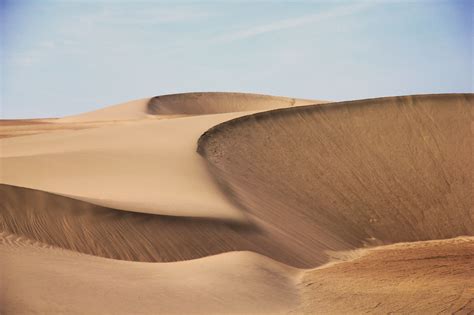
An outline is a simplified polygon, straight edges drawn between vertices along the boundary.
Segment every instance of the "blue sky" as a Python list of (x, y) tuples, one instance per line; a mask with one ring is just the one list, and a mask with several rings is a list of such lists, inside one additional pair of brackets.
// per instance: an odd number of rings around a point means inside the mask
[(197, 91), (235, 91), (331, 100), (342, 100), (394, 95), (473, 91), (473, 1), (261, 1), (168, 1), (56, 1), (0, 0), (2, 36), (1, 117), (8, 118), (55, 117), (83, 112), (134, 99), (164, 94)]

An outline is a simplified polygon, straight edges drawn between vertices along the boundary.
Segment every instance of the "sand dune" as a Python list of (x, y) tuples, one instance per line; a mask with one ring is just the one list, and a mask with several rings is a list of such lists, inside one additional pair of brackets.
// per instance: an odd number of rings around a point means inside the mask
[(87, 122), (133, 120), (152, 118), (156, 116), (177, 117), (191, 115), (199, 115), (264, 110), (285, 107), (324, 103), (326, 101), (309, 100), (265, 95), (245, 93), (219, 92), (197, 92), (193, 93), (183, 93), (157, 96), (152, 98), (146, 98), (112, 106), (90, 112), (65, 117), (57, 120), (58, 123), (77, 122)]
[(292, 261), (292, 252), (276, 244), (269, 235), (253, 224), (221, 219), (211, 219), (156, 215), (118, 210), (99, 206), (85, 202), (40, 191), (0, 184), (0, 231), (22, 235), (32, 240), (83, 253), (122, 260), (153, 262), (168, 262), (194, 259), (225, 252), (246, 250), (256, 252), (281, 261)]
[(403, 314), (471, 314), (474, 308), (474, 243), (474, 237), (444, 240), (407, 243), (385, 246), (366, 251), (360, 258), (305, 272), (303, 279), (299, 285), (303, 301), (293, 313), (297, 314), (310, 314), (314, 313), (325, 314), (386, 314), (392, 312)]
[(1, 283), (8, 286), (8, 290), (3, 290), (1, 307), (2, 313), (11, 314), (37, 313), (98, 314), (236, 314), (274, 314), (283, 313), (294, 307), (298, 300), (296, 281), (299, 271), (273, 261), (263, 256), (248, 252), (234, 252), (187, 262), (159, 264), (128, 262), (104, 259), (40, 245), (34, 245), (16, 240), (14, 236), (3, 235), (0, 240), (1, 268)]
[(437, 241), (428, 241), (384, 246), (359, 253), (357, 258), (332, 264), (304, 272), (273, 261), (263, 256), (247, 252), (233, 252), (186, 262), (159, 264), (125, 262), (94, 257), (56, 248), (3, 232), (0, 236), (0, 255), (4, 258), (0, 262), (0, 285), (10, 288), (2, 295), (1, 311), (7, 313), (105, 313), (122, 314), (137, 313), (248, 314), (348, 314), (386, 313), (395, 310), (401, 313), (446, 313), (467, 314), (474, 309), (474, 286), (470, 280), (474, 275), (474, 238), (461, 238)]
[(37, 189), (76, 198), (104, 206), (131, 211), (179, 216), (212, 217), (240, 220), (244, 219), (240, 210), (231, 204), (221, 192), (207, 172), (202, 158), (195, 153), (196, 141), (205, 130), (214, 124), (233, 118), (236, 114), (221, 115), (153, 121), (140, 121), (133, 123), (111, 125), (90, 129), (39, 134), (25, 137), (6, 138), (1, 140), (2, 172), (1, 183)]
[[(187, 93), (140, 100), (65, 118), (0, 123), (0, 200), (1, 307), (4, 313), (248, 313), (337, 314), (370, 312), (446, 313), (474, 311), (474, 293), (471, 283), (474, 219), (473, 198), (474, 94), (404, 96), (324, 104), (313, 101), (239, 93)], [(333, 257), (343, 257), (336, 264)]]
[[(2, 183), (46, 191), (71, 197), (107, 207), (131, 211), (181, 216), (208, 217), (241, 220), (245, 220), (240, 210), (233, 206), (219, 190), (205, 169), (202, 159), (195, 152), (196, 140), (208, 128), (230, 119), (255, 112), (248, 109), (261, 109), (306, 104), (312, 101), (239, 93), (186, 93), (141, 100), (121, 104), (85, 114), (58, 119), (49, 125), (56, 128), (26, 131), (32, 133), (43, 133), (27, 137), (1, 139), (1, 152), (3, 171), (0, 178)], [(208, 108), (209, 112), (239, 110), (248, 110), (244, 112), (173, 119), (193, 107), (197, 108), (195, 112), (205, 114), (203, 108)], [(146, 119), (160, 114), (166, 108), (176, 108), (164, 119)], [(64, 132), (44, 133), (46, 130), (59, 130)], [(8, 129), (9, 136), (16, 131)]]
[(474, 211), (472, 201), (472, 147), (471, 113), (474, 95), (431, 95), (384, 98), (277, 110), (241, 117), (216, 126), (200, 137), (198, 150), (209, 162), (211, 172), (231, 197), (253, 217), (267, 223), (283, 235), (278, 240), (299, 252), (301, 267), (310, 267), (325, 259), (324, 250), (344, 250), (361, 247), (365, 244), (378, 244), (448, 238), (464, 235), (474, 235)]
[(194, 115), (203, 115), (234, 112), (255, 111), (269, 110), (277, 108), (326, 103), (326, 101), (316, 100), (308, 100), (247, 93), (213, 92), (205, 92), (203, 93), (187, 93), (157, 96), (151, 99), (148, 108), (148, 113), (156, 115), (171, 115), (175, 114)]
[(103, 108), (95, 111), (65, 117), (58, 119), (58, 123), (77, 122), (105, 121), (130, 120), (135, 120), (147, 118), (147, 111), (148, 105), (150, 98), (145, 98), (143, 99), (135, 100), (120, 104)]

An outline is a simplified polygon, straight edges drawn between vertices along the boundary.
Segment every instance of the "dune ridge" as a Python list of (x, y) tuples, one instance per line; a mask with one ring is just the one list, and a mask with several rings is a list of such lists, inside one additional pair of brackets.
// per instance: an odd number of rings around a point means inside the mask
[(58, 132), (19, 137), (1, 139), (2, 172), (0, 177), (1, 183), (45, 191), (70, 197), (108, 207), (130, 211), (178, 216), (187, 216), (232, 219), (238, 221), (245, 221), (245, 217), (239, 209), (229, 202), (214, 183), (207, 171), (203, 159), (195, 153), (196, 141), (201, 134), (212, 125), (234, 117), (239, 114), (229, 114), (162, 120), (148, 120), (104, 126), (91, 129)]
[(266, 257), (250, 252), (232, 252), (185, 262), (155, 264), (114, 260), (80, 254), (76, 252), (27, 242), (14, 235), (4, 233), (0, 234), (0, 286), (8, 284), (8, 290), (2, 290), (0, 308), (3, 313), (56, 313), (147, 314), (153, 313), (168, 314), (246, 314), (250, 313), (267, 314), (283, 314), (295, 307), (299, 299), (296, 287), (300, 271), (278, 263)]
[(131, 101), (124, 103), (103, 108), (98, 110), (60, 118), (55, 122), (62, 123), (68, 123), (108, 121), (138, 120), (163, 116), (171, 118), (193, 115), (203, 115), (225, 113), (264, 110), (277, 108), (322, 103), (327, 101), (315, 100), (311, 100), (247, 93), (223, 92), (190, 92), (188, 93), (183, 93), (163, 95)]
[(473, 94), (452, 94), (448, 95), (422, 95), (362, 100), (274, 110), (241, 117), (220, 124), (210, 129), (199, 138), (198, 152), (207, 159), (210, 171), (223, 190), (254, 219), (266, 222), (283, 235), (277, 239), (300, 254), (298, 267), (310, 267), (327, 260), (326, 250), (346, 250), (371, 245), (449, 238), (464, 235), (474, 235), (474, 212), (472, 204), (472, 149), (473, 145), (471, 112), (474, 98)]
[(154, 97), (150, 99), (148, 106), (148, 113), (155, 115), (205, 115), (234, 112), (257, 111), (268, 110), (277, 108), (327, 103), (326, 101), (316, 100), (310, 100), (258, 94), (227, 92), (194, 92), (187, 93), (164, 95)]
[[(83, 313), (94, 312), (122, 314), (131, 313), (173, 313), (216, 314), (220, 313), (243, 314), (253, 313), (266, 314), (309, 314), (320, 313), (343, 314), (363, 314), (396, 311), (400, 312), (468, 314), (474, 309), (474, 286), (470, 280), (474, 275), (473, 236), (433, 241), (423, 241), (382, 246), (362, 251), (352, 258), (307, 270), (294, 269), (252, 252), (232, 252), (179, 263), (152, 264), (111, 260), (62, 249), (2, 232), (0, 236), (0, 256), (6, 258), (0, 261), (0, 289), (8, 282), (9, 290), (2, 291), (0, 307), (1, 312), (52, 312)], [(182, 303), (183, 296), (187, 296), (190, 303)], [(140, 291), (140, 299), (135, 298)]]
[[(42, 123), (23, 121), (20, 129), (8, 121), (8, 136), (36, 131), (40, 134), (1, 139), (0, 229), (1, 283), (8, 287), (0, 297), (1, 312), (89, 312), (136, 313), (140, 310), (146, 313), (271, 313), (312, 314), (315, 310), (335, 314), (396, 311), (405, 312), (456, 312), (464, 314), (474, 309), (474, 287), (468, 282), (473, 269), (474, 215), (473, 204), (474, 94), (421, 95), (381, 98), (316, 105), (315, 101), (237, 93), (189, 93), (181, 95), (166, 95), (93, 112)], [(184, 304), (183, 297), (192, 297)]]
[(206, 218), (178, 217), (132, 212), (103, 207), (86, 202), (41, 191), (6, 185), (0, 185), (0, 231), (11, 233), (36, 241), (87, 254), (109, 258), (132, 261), (155, 262), (170, 262), (194, 259), (231, 251), (252, 251), (280, 260), (289, 259), (287, 252), (273, 242), (270, 237), (262, 232), (259, 227), (249, 222), (238, 222), (231, 220)]

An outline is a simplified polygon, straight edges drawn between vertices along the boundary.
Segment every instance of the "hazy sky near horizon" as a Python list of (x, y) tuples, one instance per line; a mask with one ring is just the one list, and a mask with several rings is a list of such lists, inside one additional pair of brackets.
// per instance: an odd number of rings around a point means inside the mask
[(473, 1), (264, 1), (260, 2), (250, 1), (132, 1), (0, 0), (2, 37), (1, 48), (1, 118), (56, 117), (84, 112), (130, 100), (164, 94), (198, 91), (235, 91), (318, 99), (341, 100), (396, 95), (434, 93), (473, 92)]

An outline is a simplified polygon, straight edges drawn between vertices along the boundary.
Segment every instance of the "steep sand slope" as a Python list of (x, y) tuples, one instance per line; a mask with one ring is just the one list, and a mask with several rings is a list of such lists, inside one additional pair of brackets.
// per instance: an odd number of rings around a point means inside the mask
[(365, 244), (375, 244), (448, 238), (464, 235), (474, 235), (474, 212), (472, 198), (472, 127), (471, 112), (474, 98), (472, 94), (395, 97), (336, 103), (270, 111), (239, 118), (214, 127), (201, 137), (198, 150), (208, 161), (210, 170), (225, 191), (256, 220), (265, 223), (264, 227), (276, 232), (274, 239), (298, 253), (299, 266), (314, 266), (328, 260), (326, 250), (344, 250), (361, 247)]
[(407, 314), (472, 314), (474, 308), (474, 237), (445, 240), (395, 244), (368, 250), (359, 258), (353, 260), (306, 271), (298, 289), (302, 292), (302, 301), (294, 314), (386, 314), (390, 313)]
[(171, 115), (175, 114), (196, 115), (203, 115), (221, 113), (251, 111), (259, 111), (285, 107), (299, 106), (304, 105), (325, 103), (325, 101), (315, 100), (308, 100), (274, 96), (245, 93), (217, 92), (202, 92), (198, 93), (188, 93), (165, 95), (154, 97), (150, 100), (147, 113), (155, 115)]
[(193, 259), (230, 251), (250, 250), (283, 261), (292, 261), (291, 249), (285, 248), (274, 242), (268, 233), (263, 233), (260, 228), (252, 224), (220, 219), (203, 219), (174, 216), (168, 216), (131, 212), (102, 207), (89, 203), (40, 191), (0, 184), (0, 231), (17, 234), (36, 241), (92, 255), (124, 260), (154, 262), (167, 262)]
[(91, 129), (40, 134), (30, 136), (0, 139), (2, 168), (1, 177), (2, 183), (42, 190), (69, 196), (104, 206), (133, 211), (180, 216), (210, 217), (240, 220), (244, 219), (240, 210), (231, 204), (218, 188), (207, 171), (202, 158), (195, 152), (196, 142), (200, 135), (211, 126), (235, 117), (240, 114), (217, 115), (164, 120), (141, 121), (106, 126)]
[(242, 314), (283, 313), (296, 306), (298, 299), (296, 288), (296, 281), (299, 271), (273, 261), (265, 257), (250, 252), (234, 252), (181, 263), (157, 264), (118, 261), (84, 255), (16, 239), (13, 235), (8, 236), (4, 234), (0, 240), (0, 282), (3, 287), (0, 304), (0, 310), (6, 314), (42, 313), (47, 314), (57, 313), (104, 314)]
[[(262, 109), (305, 104), (312, 102), (288, 98), (239, 93), (188, 93), (163, 96), (151, 100), (144, 99), (110, 107), (97, 111), (44, 122), (39, 129), (36, 124), (15, 129), (9, 124), (0, 130), (7, 137), (36, 133), (42, 134), (19, 138), (0, 139), (0, 154), (2, 166), (1, 183), (43, 190), (118, 209), (140, 212), (182, 216), (207, 217), (240, 220), (245, 220), (244, 216), (219, 190), (209, 175), (200, 156), (195, 153), (196, 140), (206, 130), (214, 125), (233, 118), (256, 112), (250, 111), (174, 119), (192, 108), (197, 109), (193, 113), (202, 114), (237, 110)], [(60, 130), (64, 132), (45, 133)], [(168, 111), (170, 115), (161, 113)]]

